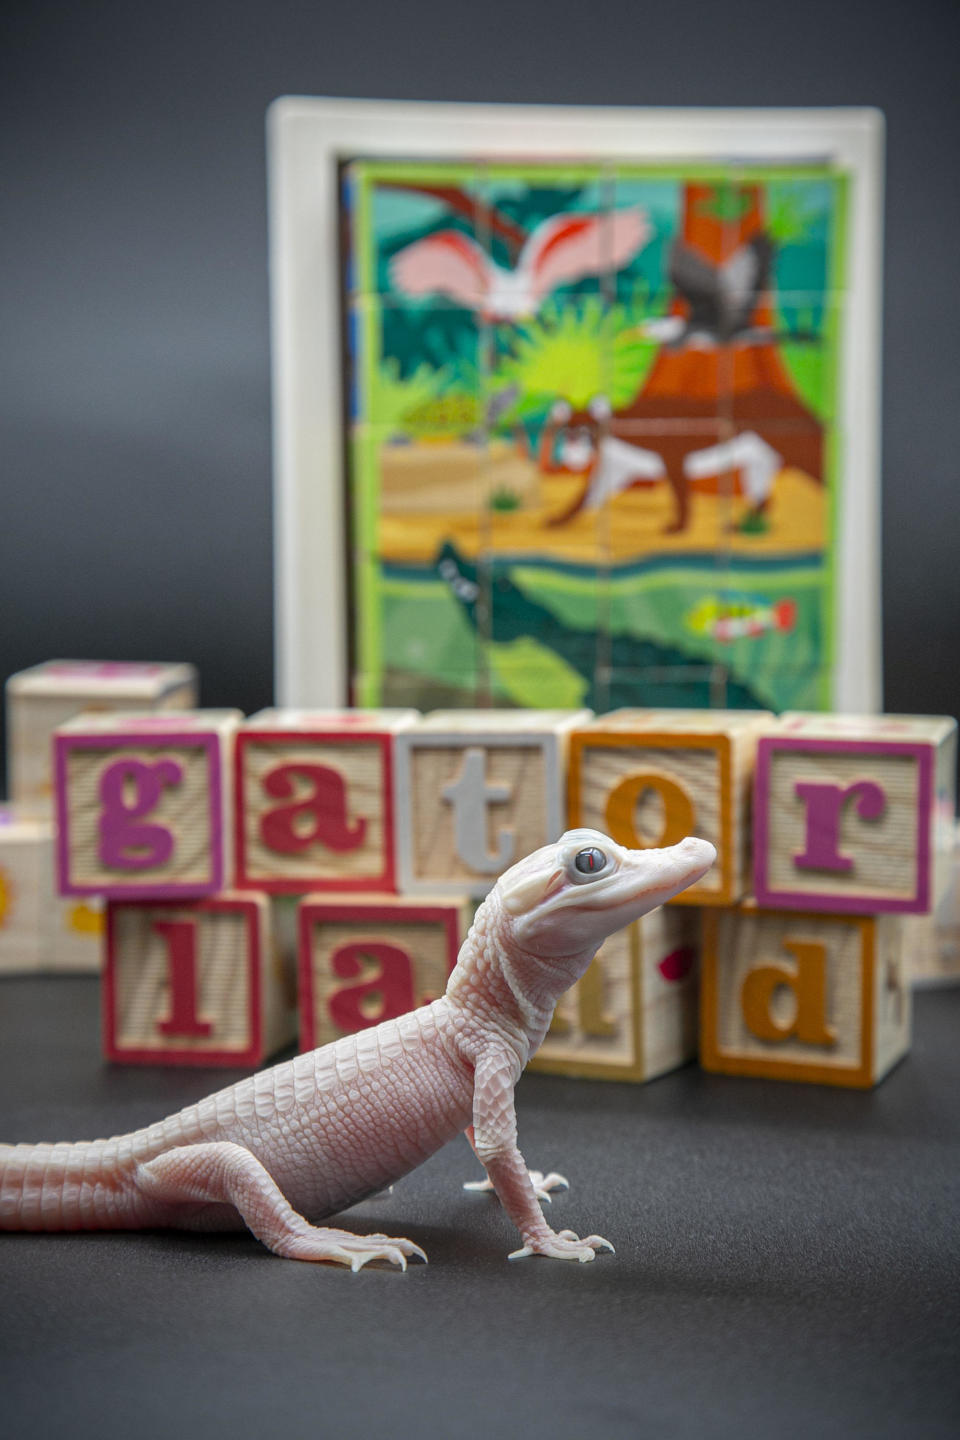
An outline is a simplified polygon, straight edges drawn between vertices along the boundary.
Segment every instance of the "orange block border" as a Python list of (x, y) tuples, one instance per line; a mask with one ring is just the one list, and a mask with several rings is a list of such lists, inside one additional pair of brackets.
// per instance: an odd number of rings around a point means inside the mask
[[(700, 1062), (703, 1069), (715, 1073), (823, 1084), (848, 1088), (869, 1089), (874, 1088), (874, 988), (876, 945), (876, 925), (873, 917), (822, 913), (816, 917), (859, 928), (861, 937), (861, 1063), (857, 1066), (831, 1066), (823, 1064), (729, 1055), (718, 1048), (716, 1023), (719, 992), (719, 960), (717, 948), (719, 918), (716, 913), (704, 914), (700, 999)], [(810, 911), (781, 911), (776, 914), (787, 915), (801, 923), (811, 919)], [(742, 915), (763, 914), (755, 906), (735, 908)]]
[(588, 748), (644, 748), (712, 750), (717, 752), (720, 771), (721, 853), (717, 862), (722, 882), (719, 890), (701, 890), (698, 885), (692, 886), (666, 903), (673, 905), (716, 906), (728, 907), (736, 903), (741, 893), (735, 883), (736, 858), (734, 852), (734, 812), (732, 744), (731, 737), (723, 732), (678, 733), (666, 730), (606, 731), (592, 730), (571, 732), (569, 743), (567, 794), (569, 824), (574, 828), (583, 824), (581, 806), (582, 751)]

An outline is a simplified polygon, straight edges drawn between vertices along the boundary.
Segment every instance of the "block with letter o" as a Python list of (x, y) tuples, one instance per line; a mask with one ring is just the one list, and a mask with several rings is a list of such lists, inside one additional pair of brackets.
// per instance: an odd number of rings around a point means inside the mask
[(766, 713), (678, 710), (619, 710), (578, 728), (571, 734), (568, 784), (570, 825), (597, 828), (629, 848), (658, 848), (674, 844), (691, 834), (712, 842), (717, 850), (717, 862), (702, 879), (669, 902), (673, 905), (727, 905), (739, 899), (747, 889), (749, 844), (748, 807), (757, 740), (774, 718)]

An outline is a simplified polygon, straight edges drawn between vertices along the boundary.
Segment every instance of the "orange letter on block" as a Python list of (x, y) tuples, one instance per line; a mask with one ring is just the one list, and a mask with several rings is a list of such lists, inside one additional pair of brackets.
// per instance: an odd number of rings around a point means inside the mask
[[(611, 837), (621, 844), (631, 848), (660, 848), (675, 844), (684, 838), (695, 833), (694, 810), (692, 799), (681, 785), (658, 772), (653, 771), (632, 775), (622, 781), (609, 795), (605, 814), (607, 830)], [(639, 800), (649, 789), (657, 792), (663, 804), (664, 818), (661, 834), (652, 845), (637, 834), (634, 821), (635, 808)]]
[[(749, 973), (743, 983), (741, 991), (742, 1014), (747, 1028), (760, 1040), (776, 1042), (794, 1038), (807, 1045), (832, 1046), (835, 1042), (835, 1034), (826, 1021), (826, 946), (818, 942), (784, 940), (784, 948), (793, 954), (798, 962), (796, 972), (774, 965), (759, 967)], [(791, 990), (796, 1000), (796, 1012), (792, 1021), (784, 1025), (778, 1024), (772, 1013), (773, 994), (781, 985)]]

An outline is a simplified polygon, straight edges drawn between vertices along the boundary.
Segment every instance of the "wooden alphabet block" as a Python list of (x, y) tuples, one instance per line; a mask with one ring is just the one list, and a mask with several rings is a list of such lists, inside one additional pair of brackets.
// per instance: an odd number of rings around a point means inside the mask
[(272, 939), (269, 898), (249, 892), (233, 892), (190, 903), (111, 901), (107, 908), (107, 950), (103, 981), (103, 1041), (106, 1058), (125, 1063), (254, 1067), (295, 1036), (296, 1025), (290, 987)]
[(710, 841), (717, 849), (717, 862), (702, 880), (672, 899), (671, 905), (729, 905), (741, 897), (748, 886), (749, 805), (757, 740), (774, 718), (765, 712), (622, 709), (578, 728), (571, 737), (568, 788), (570, 825), (597, 828), (630, 848), (664, 847), (691, 834)]
[(307, 896), (299, 906), (299, 992), (302, 1050), (308, 1050), (403, 1014), (442, 996), (471, 918), (467, 905), (449, 900), (423, 901), (405, 898)]
[(191, 709), (197, 704), (197, 672), (191, 664), (126, 662), (50, 661), (11, 676), (6, 683), (8, 774), (9, 794), (21, 813), (49, 819), (53, 812), (52, 736), (56, 728), (82, 712), (142, 712)]
[(756, 903), (768, 908), (784, 907), (856, 913), (890, 911), (921, 913), (931, 910), (945, 887), (952, 847), (957, 734), (956, 721), (945, 717), (796, 715), (788, 713), (758, 745), (754, 809), (754, 870)]
[(395, 787), (400, 887), (403, 892), (484, 896), (502, 872), (526, 854), (556, 839), (564, 830), (563, 784), (569, 736), (574, 727), (590, 719), (590, 711), (437, 711), (395, 737)]
[(760, 910), (748, 903), (733, 909), (705, 913), (703, 967), (701, 986), (701, 1063), (705, 1069), (733, 1074), (862, 1088), (875, 1085), (907, 1051), (910, 1042), (911, 992), (904, 954), (904, 917), (893, 915), (863, 916)]
[(83, 715), (59, 728), (55, 735), (58, 829), (58, 881), (61, 894), (81, 896), (100, 894), (116, 898), (188, 898), (214, 893), (228, 885), (232, 866), (227, 843), (232, 794), (230, 783), (233, 743), (241, 712), (201, 710), (161, 715)]
[(46, 932), (46, 952), (44, 968), (53, 973), (98, 973), (102, 970), (105, 950), (105, 903), (101, 897), (60, 897), (55, 893), (52, 864), (50, 874), (51, 886), (49, 920)]
[(413, 710), (311, 712), (292, 710), (266, 710), (250, 718), (237, 733), (235, 756), (235, 841), (237, 885), (274, 893), (316, 891), (392, 891), (396, 890), (393, 808), (393, 737), (416, 723), (420, 715)]
[(43, 969), (46, 957), (46, 914), (53, 901), (52, 867), (53, 833), (49, 822), (23, 817), (10, 806), (0, 806), (0, 974), (29, 972)]
[(697, 993), (701, 924), (698, 910), (659, 908), (607, 939), (584, 978), (562, 998), (547, 1036), (528, 1068), (554, 1074), (639, 1082), (650, 1080), (693, 1059), (697, 1048)]

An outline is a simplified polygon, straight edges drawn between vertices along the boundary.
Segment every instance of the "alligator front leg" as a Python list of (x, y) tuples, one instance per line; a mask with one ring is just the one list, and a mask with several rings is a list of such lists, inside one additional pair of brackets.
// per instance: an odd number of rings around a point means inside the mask
[(522, 1248), (512, 1253), (509, 1259), (518, 1259), (535, 1254), (582, 1262), (592, 1261), (599, 1249), (614, 1250), (610, 1242), (595, 1234), (581, 1239), (571, 1230), (556, 1232), (544, 1221), (530, 1173), (518, 1148), (514, 1092), (517, 1075), (516, 1058), (505, 1049), (486, 1051), (476, 1066), (474, 1096), (474, 1146), (501, 1204), (519, 1231), (523, 1242)]

